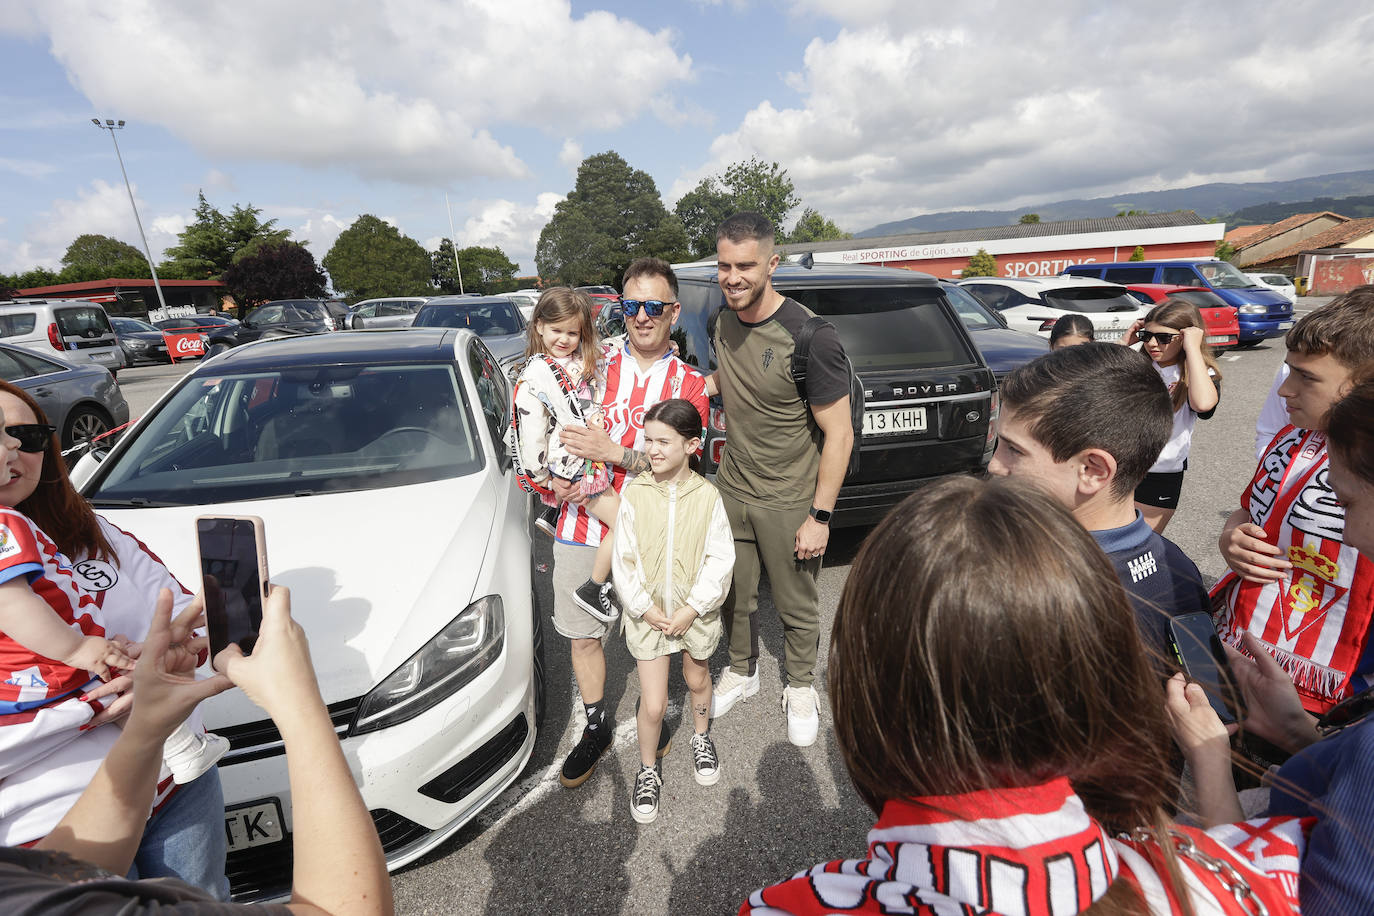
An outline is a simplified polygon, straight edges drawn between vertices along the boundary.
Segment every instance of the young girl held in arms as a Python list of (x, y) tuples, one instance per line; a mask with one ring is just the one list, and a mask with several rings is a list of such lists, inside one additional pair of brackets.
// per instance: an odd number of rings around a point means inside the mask
[(1205, 339), (1205, 324), (1196, 306), (1181, 299), (1166, 299), (1133, 325), (1120, 341), (1126, 345), (1142, 342), (1142, 352), (1149, 357), (1169, 389), (1174, 413), (1173, 431), (1157, 461), (1135, 492), (1135, 501), (1147, 524), (1161, 534), (1177, 509), (1195, 421), (1211, 417), (1219, 401), (1220, 369)]
[(879, 816), (865, 858), (821, 864), (749, 896), (740, 914), (907, 913), (1015, 913), (1031, 916), (1293, 912), (1302, 845), (1300, 820), (1279, 818), (1204, 831), (1170, 825), (1163, 811), (1177, 795), (1169, 767), (1163, 691), (1146, 654), (1126, 595), (1110, 562), (1089, 534), (1057, 500), (1015, 480), (949, 478), (920, 490), (891, 512), (867, 539), (849, 573), (834, 620), (828, 674), (836, 740), (857, 792)]
[(614, 581), (624, 603), (626, 639), (630, 652), (637, 659), (641, 690), (636, 728), (642, 763), (631, 799), (631, 814), (638, 823), (650, 823), (657, 817), (662, 779), (655, 762), (667, 699), (671, 655), (682, 653), (684, 679), (690, 689), (695, 733), (691, 740), (695, 781), (712, 786), (720, 778), (719, 758), (709, 733), (711, 689), (709, 662), (723, 631), (719, 612), (732, 578), (735, 550), (729, 522), (717, 490), (696, 471), (702, 431), (700, 414), (690, 401), (670, 398), (651, 407), (644, 419), (645, 446), (653, 474), (641, 474), (624, 488), (615, 534), (613, 563)]
[[(611, 470), (602, 462), (586, 460), (569, 453), (560, 441), (560, 432), (567, 426), (605, 425), (600, 408), (604, 394), (604, 372), (599, 364), (602, 353), (593, 326), (591, 301), (585, 294), (565, 287), (554, 287), (542, 293), (528, 326), (527, 357), (515, 386), (513, 419), (515, 468), (523, 487), (539, 495), (547, 513), (540, 520), (555, 537), (558, 501), (550, 485), (552, 478), (579, 484), (580, 493), (590, 499), (584, 506), (595, 518), (613, 530), (620, 501), (611, 481)], [(619, 615), (619, 605), (610, 583), (610, 535), (598, 546), (591, 578), (573, 592), (577, 605), (607, 624)]]

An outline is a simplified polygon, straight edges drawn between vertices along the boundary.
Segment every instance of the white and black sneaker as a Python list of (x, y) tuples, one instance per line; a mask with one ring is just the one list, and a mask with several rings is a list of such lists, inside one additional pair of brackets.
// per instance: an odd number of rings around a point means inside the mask
[(599, 584), (589, 579), (575, 589), (573, 596), (576, 604), (601, 622), (609, 624), (615, 622), (620, 615), (621, 610), (611, 582)]
[(690, 741), (693, 757), (693, 765), (694, 777), (697, 783), (704, 786), (714, 785), (719, 779), (721, 774), (718, 756), (713, 742), (708, 734), (694, 734)]
[(560, 509), (558, 505), (542, 505), (535, 520), (535, 526), (552, 537), (556, 537), (556, 527)]
[(662, 780), (656, 766), (641, 766), (635, 781), (635, 786), (631, 801), (631, 815), (637, 823), (646, 824), (653, 822), (658, 817), (660, 794)]

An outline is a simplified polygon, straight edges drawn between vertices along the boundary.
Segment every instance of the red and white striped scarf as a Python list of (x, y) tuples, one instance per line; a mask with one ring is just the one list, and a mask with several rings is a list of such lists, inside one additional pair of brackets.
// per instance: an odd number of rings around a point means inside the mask
[(1374, 563), (1343, 543), (1345, 513), (1328, 482), (1328, 464), (1325, 434), (1289, 425), (1277, 434), (1240, 501), (1254, 523), (1266, 530), (1266, 540), (1284, 550), (1283, 557), (1294, 565), (1278, 583), (1249, 583), (1230, 571), (1212, 589), (1218, 633), (1237, 648), (1246, 629), (1261, 640), (1293, 679), (1307, 710), (1321, 714), (1346, 695), (1367, 641), (1374, 604)]
[[(869, 858), (824, 863), (752, 894), (739, 910), (740, 916), (779, 916), (783, 914), (902, 913), (935, 916), (957, 913), (1007, 914), (1011, 916), (1068, 916), (1088, 910), (1119, 877), (1137, 886), (1151, 913), (1168, 914), (1183, 912), (1164, 879), (1162, 850), (1152, 841), (1113, 840), (1087, 812), (1065, 778), (1037, 786), (983, 791), (957, 796), (889, 801), (870, 835)], [(1196, 849), (1231, 866), (1274, 913), (1296, 912), (1298, 867), (1304, 840), (1304, 822), (1294, 818), (1276, 819), (1222, 827), (1209, 832), (1177, 829)], [(1229, 914), (1249, 913), (1207, 867), (1183, 856), (1178, 861), (1197, 912)]]

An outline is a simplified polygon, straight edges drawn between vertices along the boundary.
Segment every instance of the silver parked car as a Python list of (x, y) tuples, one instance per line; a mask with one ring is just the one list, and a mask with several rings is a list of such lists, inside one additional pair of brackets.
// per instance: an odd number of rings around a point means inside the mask
[(352, 329), (401, 328), (410, 326), (420, 308), (425, 304), (429, 297), (391, 297), (365, 300), (352, 307), (345, 321), (345, 327)]
[(127, 364), (117, 336), (106, 312), (100, 304), (82, 300), (47, 299), (0, 301), (0, 340), (8, 344), (24, 347), (45, 354), (55, 353), (73, 364), (93, 363), (105, 367), (113, 374)]
[(57, 429), (64, 452), (70, 452), (68, 460), (75, 460), (97, 438), (126, 424), (129, 419), (129, 407), (117, 382), (108, 370), (92, 363), (74, 364), (37, 354), (27, 349), (0, 344), (0, 377), (29, 393), (39, 404)]

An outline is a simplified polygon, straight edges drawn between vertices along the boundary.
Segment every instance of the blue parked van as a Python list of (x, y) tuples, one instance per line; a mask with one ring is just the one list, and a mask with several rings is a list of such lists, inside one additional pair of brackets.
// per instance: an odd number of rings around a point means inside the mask
[(1256, 284), (1231, 263), (1213, 258), (1105, 263), (1087, 263), (1070, 266), (1061, 272), (1067, 275), (1091, 277), (1121, 284), (1146, 283), (1205, 287), (1211, 289), (1228, 304), (1237, 307), (1240, 328), (1239, 344), (1252, 345), (1262, 340), (1283, 335), (1293, 324), (1293, 306), (1278, 292)]

